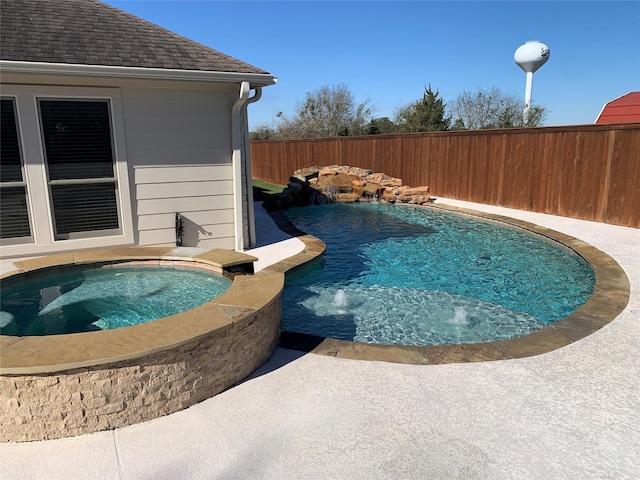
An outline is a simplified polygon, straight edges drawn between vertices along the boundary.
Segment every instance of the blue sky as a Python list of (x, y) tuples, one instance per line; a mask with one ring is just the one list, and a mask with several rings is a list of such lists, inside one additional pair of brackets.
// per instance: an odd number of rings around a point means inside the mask
[(264, 88), (262, 99), (249, 107), (250, 127), (271, 123), (279, 111), (291, 116), (297, 102), (323, 85), (347, 84), (358, 103), (368, 100), (376, 117), (392, 116), (397, 108), (420, 98), (429, 83), (446, 102), (453, 102), (463, 91), (494, 88), (524, 98), (525, 74), (513, 61), (514, 51), (527, 40), (538, 40), (550, 46), (550, 59), (533, 77), (533, 103), (547, 108), (546, 125), (592, 124), (605, 103), (630, 91), (640, 91), (640, 1), (446, 1), (321, 1), (105, 0), (109, 4), (272, 73), (278, 78), (277, 85)]

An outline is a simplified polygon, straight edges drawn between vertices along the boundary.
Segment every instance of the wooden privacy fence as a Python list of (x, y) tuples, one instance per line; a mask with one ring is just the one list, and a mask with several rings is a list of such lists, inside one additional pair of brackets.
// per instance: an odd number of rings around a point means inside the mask
[(295, 170), (308, 166), (347, 165), (365, 168), (401, 178), (405, 184), (412, 186), (429, 185), (431, 195), (640, 228), (640, 124), (595, 125), (426, 133), (251, 142), (253, 178), (285, 185)]

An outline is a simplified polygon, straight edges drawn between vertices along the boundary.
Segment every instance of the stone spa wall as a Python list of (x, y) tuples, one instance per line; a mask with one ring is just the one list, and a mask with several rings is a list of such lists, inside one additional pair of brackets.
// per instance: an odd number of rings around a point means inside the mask
[(246, 377), (269, 358), (276, 346), (279, 333), (280, 311), (278, 302), (274, 302), (260, 312), (244, 319), (232, 328), (218, 330), (203, 338), (172, 349), (152, 354), (139, 359), (99, 366), (69, 370), (52, 374), (5, 376), (0, 377), (0, 397), (2, 401), (0, 440), (4, 442), (42, 440), (71, 436), (126, 426), (179, 411), (219, 393)]
[(16, 442), (53, 439), (127, 426), (179, 411), (219, 393), (245, 378), (266, 361), (276, 348), (280, 333), (281, 306), (280, 295), (284, 281), (284, 273), (271, 272), (236, 276), (232, 285), (228, 290), (208, 303), (183, 313), (135, 326), (103, 331), (39, 337), (1, 337), (0, 352), (0, 442)]

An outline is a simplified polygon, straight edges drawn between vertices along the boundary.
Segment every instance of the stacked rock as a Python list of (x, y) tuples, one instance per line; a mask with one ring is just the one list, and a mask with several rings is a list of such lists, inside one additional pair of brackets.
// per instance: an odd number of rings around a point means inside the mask
[(272, 195), (270, 199), (264, 202), (264, 207), (271, 210), (280, 210), (302, 205), (315, 205), (331, 203), (344, 203), (367, 202), (422, 204), (434, 201), (429, 195), (429, 186), (411, 187), (404, 185), (401, 179), (358, 167), (332, 165), (327, 167), (314, 166), (296, 170), (282, 193)]

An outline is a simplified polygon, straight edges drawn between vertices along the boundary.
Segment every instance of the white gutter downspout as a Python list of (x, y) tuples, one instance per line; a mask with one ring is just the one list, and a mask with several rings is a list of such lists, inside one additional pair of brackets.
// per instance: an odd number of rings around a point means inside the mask
[[(254, 202), (252, 180), (252, 166), (250, 150), (250, 144), (248, 120), (248, 113), (245, 107), (244, 114), (244, 132), (245, 164), (245, 176), (247, 196), (248, 206), (249, 245), (250, 246), (256, 246), (256, 236)], [(262, 97), (262, 87), (256, 87), (254, 95), (247, 100), (246, 105), (256, 102)]]
[(233, 179), (234, 205), (234, 221), (235, 251), (244, 251), (243, 213), (242, 202), (242, 151), (243, 147), (241, 115), (244, 106), (249, 96), (250, 90), (250, 83), (244, 80), (240, 85), (240, 90), (238, 98), (233, 105), (231, 118), (232, 122), (232, 157)]

